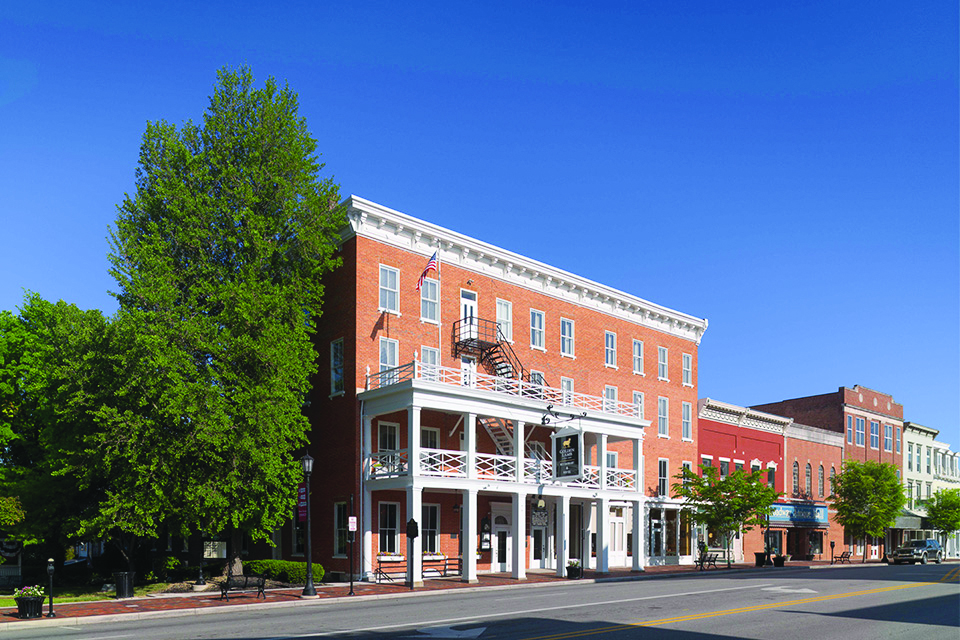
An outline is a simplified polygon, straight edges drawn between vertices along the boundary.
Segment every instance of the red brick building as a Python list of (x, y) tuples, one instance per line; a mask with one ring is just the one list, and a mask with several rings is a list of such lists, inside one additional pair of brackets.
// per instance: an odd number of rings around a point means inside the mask
[[(797, 421), (840, 435), (843, 445), (843, 460), (875, 461), (893, 464), (898, 468), (898, 476), (902, 476), (903, 406), (895, 402), (892, 396), (857, 385), (852, 388), (840, 387), (836, 392), (785, 400), (773, 403), (756, 405), (752, 408), (790, 417)], [(884, 552), (884, 543), (889, 548), (900, 537), (898, 532), (888, 530), (886, 540), (880, 539), (855, 540), (846, 535), (842, 543), (845, 550), (849, 550), (854, 557), (881, 558)]]
[[(755, 553), (763, 553), (766, 549), (800, 558), (828, 559), (830, 540), (842, 546), (842, 537), (829, 509), (830, 479), (840, 468), (843, 450), (842, 437), (837, 433), (797, 423), (793, 419), (706, 398), (699, 401), (699, 444), (701, 463), (719, 467), (721, 477), (736, 470), (765, 470), (769, 484), (782, 494), (775, 504), (768, 526), (744, 532), (732, 545), (733, 561), (753, 562)], [(721, 551), (721, 543), (706, 532), (706, 541), (711, 551)]]
[[(371, 579), (405, 570), (414, 580), (456, 570), (469, 582), (482, 571), (507, 572), (520, 579), (532, 566), (564, 572), (568, 559), (577, 558), (601, 570), (620, 565), (640, 570), (649, 563), (692, 562), (691, 531), (668, 487), (682, 464), (696, 461), (697, 348), (708, 322), (353, 196), (346, 201), (350, 226), (342, 232), (341, 267), (324, 280), (325, 305), (315, 338), (321, 362), (308, 408), (312, 428), (310, 452), (316, 460), (312, 481), (313, 558), (332, 572), (348, 573), (348, 516), (359, 517), (356, 572)], [(278, 539), (284, 558), (303, 554), (302, 525), (295, 523)], [(555, 478), (568, 464), (554, 455), (554, 440), (564, 455), (583, 452), (578, 474), (567, 479)], [(434, 252), (440, 265), (416, 286)], [(419, 536), (408, 541), (405, 524), (412, 519), (418, 522)]]

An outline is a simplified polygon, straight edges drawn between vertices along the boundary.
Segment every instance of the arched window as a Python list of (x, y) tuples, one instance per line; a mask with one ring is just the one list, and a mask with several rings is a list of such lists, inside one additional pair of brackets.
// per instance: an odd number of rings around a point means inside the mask
[(832, 465), (831, 467), (830, 478), (830, 487), (831, 495), (835, 494), (835, 478), (836, 474), (835, 469)]
[(805, 494), (808, 496), (812, 495), (812, 468), (810, 464), (811, 463), (807, 463), (805, 471)]
[(824, 497), (824, 466), (820, 464), (818, 472), (818, 494), (820, 498)]
[(799, 467), (799, 463), (795, 460), (793, 467), (793, 494), (800, 494)]

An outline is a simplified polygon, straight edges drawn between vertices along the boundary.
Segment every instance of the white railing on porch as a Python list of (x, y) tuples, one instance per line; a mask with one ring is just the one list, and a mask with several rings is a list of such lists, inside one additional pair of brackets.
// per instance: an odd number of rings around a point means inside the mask
[[(424, 448), (420, 452), (419, 474), (424, 476), (454, 478), (468, 478), (467, 453), (460, 451)], [(516, 467), (517, 461), (516, 457), (482, 453), (476, 453), (476, 479), (495, 482), (517, 482)], [(409, 475), (408, 451), (404, 449), (370, 454), (368, 459), (367, 477), (372, 480), (390, 478)], [(522, 458), (523, 472), (520, 482), (533, 485), (544, 484), (556, 484), (552, 479), (552, 462), (533, 458)], [(627, 469), (607, 469), (607, 489), (615, 491), (637, 491), (636, 471)], [(566, 483), (570, 486), (593, 489), (600, 489), (600, 466), (584, 466), (584, 474), (581, 479)]]
[(508, 394), (529, 399), (540, 400), (547, 404), (577, 409), (634, 417), (639, 417), (639, 410), (636, 404), (558, 389), (544, 385), (511, 378), (490, 375), (475, 371), (424, 363), (415, 361), (381, 372), (367, 375), (366, 389), (370, 390), (382, 388), (415, 379), (462, 387)]

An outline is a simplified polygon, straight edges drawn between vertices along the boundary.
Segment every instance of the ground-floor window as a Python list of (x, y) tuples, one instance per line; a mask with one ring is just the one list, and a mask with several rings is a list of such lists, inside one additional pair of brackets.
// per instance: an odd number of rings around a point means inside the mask
[(653, 557), (677, 557), (684, 548), (683, 555), (689, 555), (690, 537), (689, 519), (685, 518), (681, 519), (681, 512), (676, 509), (669, 509), (651, 508), (649, 522), (649, 554)]
[(428, 505), (422, 505), (422, 551), (426, 553), (440, 553), (439, 540), (439, 505)]
[(384, 553), (396, 553), (398, 549), (398, 517), (399, 505), (396, 503), (387, 503), (381, 502), (379, 506), (379, 527), (378, 531), (379, 547), (379, 552)]
[(345, 556), (347, 553), (347, 502), (339, 502), (334, 504), (334, 526), (335, 530), (334, 543), (334, 556)]
[(767, 531), (765, 534), (765, 548), (770, 554), (779, 555), (782, 553), (782, 536), (780, 531)]

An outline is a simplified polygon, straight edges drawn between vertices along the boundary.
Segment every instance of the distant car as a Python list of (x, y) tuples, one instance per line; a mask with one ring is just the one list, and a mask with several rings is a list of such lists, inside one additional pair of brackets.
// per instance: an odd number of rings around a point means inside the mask
[(932, 539), (915, 540), (897, 549), (893, 555), (893, 564), (899, 564), (903, 562), (927, 564), (928, 561), (932, 561), (938, 564), (942, 562), (943, 558), (943, 551), (939, 541)]

